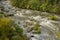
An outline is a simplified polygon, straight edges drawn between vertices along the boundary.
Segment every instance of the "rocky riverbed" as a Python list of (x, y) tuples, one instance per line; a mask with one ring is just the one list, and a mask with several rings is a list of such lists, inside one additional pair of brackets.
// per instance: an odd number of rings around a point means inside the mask
[[(15, 20), (16, 23), (22, 28), (23, 28), (24, 32), (30, 39), (31, 40), (60, 40), (60, 36), (57, 35), (58, 32), (60, 32), (60, 16), (59, 16), (55, 14), (51, 14), (46, 12), (42, 12), (34, 10), (21, 9), (19, 8), (13, 7), (10, 5), (10, 1), (9, 0), (7, 1), (0, 1), (0, 5), (4, 8), (1, 9), (0, 7), (0, 11), (4, 13), (6, 17), (7, 16), (10, 15), (13, 20)], [(53, 16), (54, 15), (58, 17), (58, 20), (52, 20), (51, 21), (50, 16)], [(35, 28), (36, 24), (38, 27)], [(34, 29), (38, 28), (37, 29), (37, 30)], [(12, 15), (14, 16), (11, 16)]]

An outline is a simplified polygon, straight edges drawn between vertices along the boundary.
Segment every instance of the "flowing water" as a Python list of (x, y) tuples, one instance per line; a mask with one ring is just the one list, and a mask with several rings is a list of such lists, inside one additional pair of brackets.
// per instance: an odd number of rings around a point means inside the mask
[[(4, 11), (1, 12), (4, 12), (5, 14), (14, 14), (14, 16), (12, 17), (20, 27), (24, 29), (24, 33), (26, 33), (26, 35), (30, 38), (30, 40), (60, 40), (56, 34), (56, 33), (60, 32), (60, 20), (57, 21), (49, 20), (49, 15), (53, 15), (53, 14), (47, 13), (47, 12), (40, 12), (40, 11), (36, 11), (36, 10), (19, 9), (19, 8), (12, 7), (12, 6), (9, 4), (9, 1), (4, 1), (4, 0), (3, 1), (0, 1), (0, 5), (3, 6), (4, 9)], [(39, 23), (41, 30), (41, 33), (40, 34), (34, 34), (33, 31), (28, 32), (27, 30), (29, 30), (29, 28), (31, 28), (33, 25), (32, 26), (31, 25), (26, 25), (26, 22), (28, 22), (33, 24), (38, 22)], [(58, 18), (60, 19), (59, 15)], [(1, 11), (1, 10), (0, 10)], [(55, 15), (55, 14), (54, 15)]]

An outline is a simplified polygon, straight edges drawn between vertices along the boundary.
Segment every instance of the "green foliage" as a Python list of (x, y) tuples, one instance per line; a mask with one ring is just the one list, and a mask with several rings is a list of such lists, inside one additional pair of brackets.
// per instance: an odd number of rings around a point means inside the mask
[(10, 0), (12, 5), (15, 6), (19, 5), (18, 3), (17, 5), (17, 0)]
[(12, 5), (20, 8), (24, 8), (37, 10), (50, 12), (57, 13), (59, 13), (59, 9), (60, 11), (59, 6), (60, 8), (59, 3), (60, 1), (58, 0), (44, 0), (46, 1), (42, 0), (10, 0)]
[(20, 33), (22, 36), (23, 32), (23, 29), (18, 27), (16, 27), (16, 32)]
[(0, 14), (0, 18), (3, 17), (3, 14)]
[(24, 0), (10, 0), (12, 5), (16, 7), (22, 7), (24, 2)]
[[(23, 29), (19, 27), (19, 26), (14, 23), (14, 21), (13, 21), (9, 18), (2, 18), (4, 17), (0, 18), (0, 40), (26, 40), (24, 38), (25, 36), (23, 34)], [(27, 37), (25, 38), (28, 40)]]
[(58, 20), (58, 16), (54, 15), (50, 16), (51, 21), (52, 20), (56, 20), (54, 21)]
[(40, 2), (39, 1), (41, 0), (29, 0), (28, 5), (29, 5), (31, 9), (36, 9), (37, 10)]
[(60, 40), (60, 32), (57, 32), (56, 34), (58, 39), (59, 38)]
[(45, 11), (47, 10), (47, 3), (45, 3), (40, 6), (40, 10)]
[(51, 12), (56, 13), (58, 10), (58, 6), (56, 5), (51, 6), (53, 5), (49, 5), (48, 10), (48, 12)]
[(40, 34), (41, 32), (40, 26), (37, 22), (37, 24), (35, 24), (33, 28), (36, 32), (34, 33)]

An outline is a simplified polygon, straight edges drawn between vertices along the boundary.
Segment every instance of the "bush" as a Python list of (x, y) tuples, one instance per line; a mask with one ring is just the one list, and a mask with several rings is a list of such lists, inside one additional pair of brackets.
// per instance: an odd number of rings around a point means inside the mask
[(0, 14), (0, 18), (4, 17), (3, 16), (3, 14)]
[(23, 8), (36, 10), (49, 12), (58, 13), (59, 13), (59, 9), (60, 11), (59, 6), (60, 8), (59, 3), (60, 1), (58, 0), (44, 0), (46, 1), (42, 0), (10, 0), (12, 5), (16, 7)]
[(37, 23), (36, 23), (33, 28), (34, 31), (35, 29), (35, 32), (33, 33), (40, 34), (41, 32), (40, 25)]
[(51, 21), (52, 20), (56, 20), (54, 21), (58, 20), (58, 16), (54, 15), (52, 16), (50, 16)]
[(59, 38), (60, 40), (60, 32), (57, 32), (56, 34), (58, 39)]
[(33, 9), (37, 10), (39, 6), (40, 0), (29, 0), (28, 5), (29, 5), (31, 9)]
[[(14, 23), (14, 21), (13, 21), (9, 18), (0, 18), (0, 40), (26, 40), (22, 38), (24, 38), (23, 31), (23, 29), (19, 27), (19, 26)], [(27, 37), (26, 38), (27, 40)]]

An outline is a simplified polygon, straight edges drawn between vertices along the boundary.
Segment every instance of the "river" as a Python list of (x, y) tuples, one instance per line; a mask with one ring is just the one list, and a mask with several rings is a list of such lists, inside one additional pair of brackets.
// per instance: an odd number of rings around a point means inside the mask
[[(5, 14), (11, 13), (11, 14), (14, 14), (14, 16), (12, 17), (20, 27), (24, 29), (24, 32), (30, 38), (30, 40), (60, 40), (56, 34), (57, 32), (60, 32), (60, 20), (57, 21), (51, 20), (49, 19), (49, 16), (46, 15), (54, 15), (46, 12), (40, 12), (40, 11), (36, 11), (36, 10), (27, 10), (27, 9), (20, 9), (20, 8), (15, 8), (15, 7), (13, 7), (10, 5), (10, 1), (9, 0), (8, 1), (0, 1), (0, 5), (4, 7), (4, 11), (3, 11)], [(31, 23), (32, 22), (32, 24), (39, 22), (39, 24), (41, 29), (41, 33), (40, 34), (34, 34), (33, 31), (30, 31), (30, 32), (27, 31), (29, 28), (33, 27), (31, 25), (26, 25), (26, 22), (28, 22)], [(57, 17), (60, 19), (60, 16)], [(33, 20), (33, 21), (30, 21)], [(19, 23), (19, 22), (21, 22)], [(55, 15), (55, 14), (54, 14)], [(35, 20), (35, 21), (34, 21)], [(27, 26), (28, 26), (28, 27)], [(33, 37), (32, 37), (33, 36)]]

